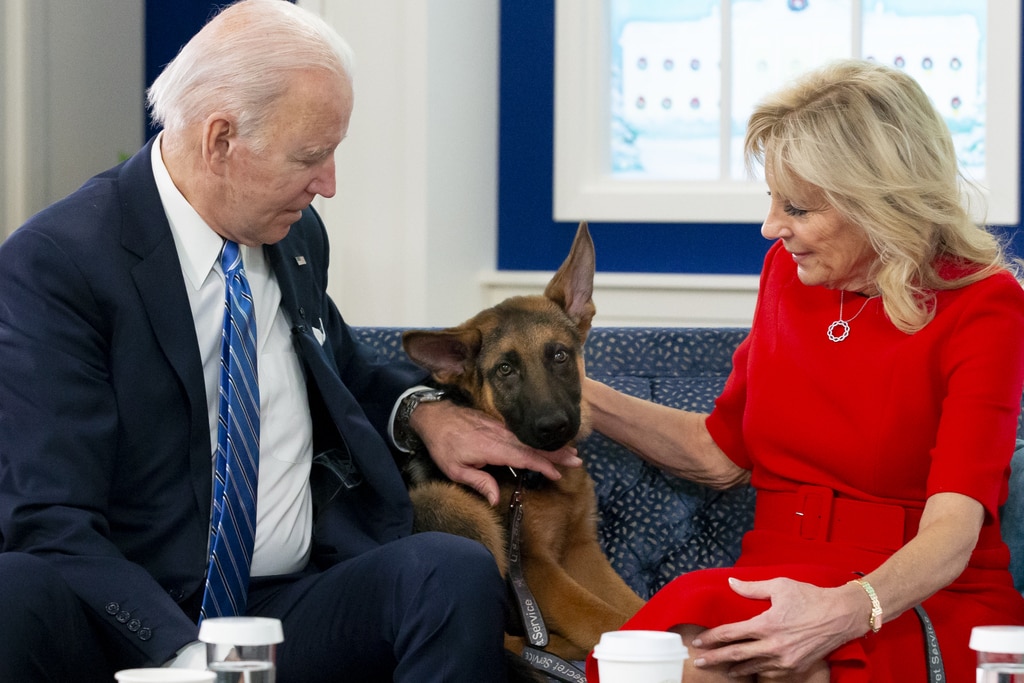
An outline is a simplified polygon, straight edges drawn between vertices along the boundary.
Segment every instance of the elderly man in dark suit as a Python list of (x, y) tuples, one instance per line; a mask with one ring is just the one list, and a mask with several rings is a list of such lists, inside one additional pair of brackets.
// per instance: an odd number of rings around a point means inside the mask
[[(335, 193), (334, 152), (346, 135), (353, 99), (349, 51), (342, 40), (318, 18), (283, 0), (244, 0), (224, 10), (187, 44), (149, 90), (150, 106), (163, 132), (125, 163), (95, 177), (75, 193), (32, 218), (0, 247), (0, 615), (0, 681), (110, 681), (116, 669), (140, 666), (205, 666), (196, 623), (208, 616), (237, 613), (280, 618), (286, 639), (278, 654), (279, 681), (501, 681), (505, 589), (488, 552), (472, 541), (441, 534), (411, 535), (411, 506), (393, 457), (396, 433), (421, 438), (444, 471), (496, 501), (497, 486), (481, 467), (491, 464), (530, 468), (556, 478), (552, 463), (579, 464), (571, 449), (545, 455), (517, 444), (503, 428), (477, 413), (419, 393), (426, 373), (409, 364), (382, 364), (354, 338), (326, 292), (328, 253), (326, 231), (310, 202)], [(220, 549), (240, 542), (245, 562), (236, 581), (226, 579)], [(240, 475), (239, 443), (253, 443), (248, 475)], [(235, 352), (230, 329), (250, 335), (251, 350)], [(236, 518), (231, 497), (245, 488), (247, 516)], [(251, 380), (235, 380), (242, 355), (248, 360)], [(229, 602), (218, 602), (222, 584), (231, 584)]]

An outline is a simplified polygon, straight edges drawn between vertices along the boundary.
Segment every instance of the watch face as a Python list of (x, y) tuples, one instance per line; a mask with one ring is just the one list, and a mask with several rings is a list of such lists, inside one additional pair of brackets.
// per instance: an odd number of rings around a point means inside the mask
[(416, 394), (417, 398), (422, 402), (431, 402), (440, 400), (445, 397), (445, 392), (442, 390), (431, 390), (425, 391)]

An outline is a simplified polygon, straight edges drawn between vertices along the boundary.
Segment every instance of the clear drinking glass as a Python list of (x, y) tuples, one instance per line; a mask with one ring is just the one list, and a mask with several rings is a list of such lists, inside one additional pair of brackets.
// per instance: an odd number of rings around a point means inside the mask
[(977, 683), (1024, 683), (1024, 626), (984, 626), (973, 628), (970, 640), (970, 647), (977, 652)]
[(283, 641), (283, 630), (280, 620), (260, 617), (225, 617), (205, 619), (200, 626), (199, 640), (207, 644), (207, 669), (216, 673), (216, 683), (276, 683), (276, 646)]

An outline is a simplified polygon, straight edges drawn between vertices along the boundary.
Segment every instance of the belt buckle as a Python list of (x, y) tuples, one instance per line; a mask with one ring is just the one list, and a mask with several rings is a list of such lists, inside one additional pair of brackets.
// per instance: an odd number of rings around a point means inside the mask
[(808, 485), (802, 485), (796, 490), (797, 502), (795, 513), (799, 518), (798, 528), (800, 537), (810, 541), (828, 541), (834, 497), (834, 492), (831, 488)]

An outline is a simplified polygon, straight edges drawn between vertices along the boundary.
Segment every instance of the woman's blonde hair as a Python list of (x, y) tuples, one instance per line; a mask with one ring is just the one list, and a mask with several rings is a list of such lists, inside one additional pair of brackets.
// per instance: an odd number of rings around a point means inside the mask
[[(954, 289), (979, 280), (1009, 265), (999, 240), (983, 226), (973, 223), (964, 191), (967, 182), (960, 173), (950, 131), (918, 83), (902, 71), (868, 61), (843, 60), (811, 72), (763, 100), (750, 117), (744, 146), (748, 170), (761, 163), (780, 193), (791, 194), (799, 180), (820, 188), (829, 204), (866, 234), (878, 257), (869, 276), (881, 295), (890, 320), (908, 334), (921, 329), (934, 317), (934, 294), (936, 290)], [(937, 270), (941, 260), (966, 266), (954, 279), (944, 279)]]

